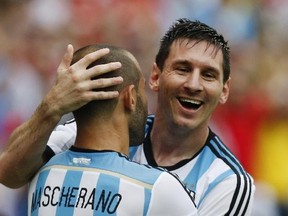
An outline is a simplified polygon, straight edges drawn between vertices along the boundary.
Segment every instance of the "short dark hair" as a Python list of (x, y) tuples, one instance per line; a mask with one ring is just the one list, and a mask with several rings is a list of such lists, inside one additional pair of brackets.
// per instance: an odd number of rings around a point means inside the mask
[[(97, 65), (106, 64), (112, 62), (121, 62), (122, 66), (118, 69), (113, 71), (96, 77), (96, 79), (103, 78), (108, 78), (117, 76), (121, 76), (123, 79), (123, 83), (114, 86), (108, 87), (101, 89), (95, 89), (98, 91), (120, 91), (129, 85), (134, 85), (137, 91), (138, 89), (138, 85), (140, 80), (140, 76), (141, 72), (138, 64), (137, 66), (133, 60), (134, 56), (128, 51), (122, 48), (107, 44), (96, 44), (92, 45), (89, 45), (79, 49), (74, 53), (73, 58), (71, 65), (78, 61), (88, 54), (103, 48), (109, 48), (110, 52), (106, 55), (95, 61), (88, 66), (87, 69)], [(73, 111), (76, 121), (81, 118), (83, 121), (87, 120), (93, 116), (98, 115), (109, 115), (114, 109), (117, 103), (118, 98), (113, 99), (105, 100), (98, 100), (92, 101), (77, 110)]]
[(173, 42), (180, 39), (181, 40), (187, 39), (194, 40), (198, 42), (204, 41), (208, 42), (208, 45), (214, 45), (216, 48), (216, 54), (220, 49), (223, 54), (223, 71), (224, 75), (223, 80), (225, 82), (227, 81), (230, 75), (230, 51), (228, 46), (228, 42), (224, 40), (224, 37), (211, 27), (197, 20), (195, 22), (185, 18), (177, 20), (169, 29), (162, 38), (160, 43), (160, 47), (158, 53), (157, 53), (155, 62), (161, 71), (163, 70), (164, 64), (169, 54), (170, 48)]

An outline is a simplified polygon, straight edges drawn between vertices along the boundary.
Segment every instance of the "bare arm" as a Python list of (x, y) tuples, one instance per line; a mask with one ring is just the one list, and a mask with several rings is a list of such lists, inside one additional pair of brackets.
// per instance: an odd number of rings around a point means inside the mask
[(68, 45), (67, 50), (57, 70), (57, 77), (56, 82), (44, 98), (30, 119), (15, 129), (11, 135), (3, 151), (0, 156), (0, 183), (12, 188), (16, 188), (28, 183), (31, 178), (46, 161), (44, 153), (49, 136), (63, 115), (76, 109), (93, 100), (107, 99), (119, 96), (117, 92), (98, 92), (92, 90), (122, 83), (122, 77), (117, 77), (106, 79), (91, 80), (91, 78), (116, 69), (122, 66), (117, 62), (101, 65), (86, 69), (88, 65), (92, 62), (108, 53), (109, 49), (104, 49), (91, 53), (76, 63), (70, 66), (73, 55), (73, 49), (72, 45)]

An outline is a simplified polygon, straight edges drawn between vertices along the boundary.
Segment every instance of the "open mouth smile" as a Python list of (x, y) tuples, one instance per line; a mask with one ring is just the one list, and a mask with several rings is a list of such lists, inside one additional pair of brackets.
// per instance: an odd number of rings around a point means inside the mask
[(185, 98), (178, 98), (178, 100), (183, 107), (187, 109), (197, 110), (198, 109), (202, 106), (203, 102), (199, 101), (200, 100), (196, 100)]

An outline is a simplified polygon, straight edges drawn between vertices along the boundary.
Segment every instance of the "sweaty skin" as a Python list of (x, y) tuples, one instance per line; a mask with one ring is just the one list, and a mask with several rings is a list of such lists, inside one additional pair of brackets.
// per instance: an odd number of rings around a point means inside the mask
[(162, 71), (155, 64), (150, 77), (150, 86), (153, 91), (157, 92), (158, 96), (158, 100), (156, 113), (151, 135), (153, 153), (156, 161), (159, 166), (172, 166), (182, 160), (191, 158), (191, 155), (195, 155), (204, 145), (208, 135), (208, 130), (209, 121), (213, 112), (219, 103), (224, 104), (228, 98), (229, 92), (230, 80), (223, 84), (223, 72), (222, 68), (223, 60), (222, 53), (218, 52), (215, 56), (213, 45), (207, 48), (207, 42), (198, 42), (186, 40), (184, 41), (176, 41), (172, 44), (168, 58)]

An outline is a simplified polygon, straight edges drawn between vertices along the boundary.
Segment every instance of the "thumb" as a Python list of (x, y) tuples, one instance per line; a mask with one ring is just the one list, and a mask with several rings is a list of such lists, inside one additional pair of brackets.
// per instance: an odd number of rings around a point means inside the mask
[(72, 61), (74, 48), (73, 47), (71, 44), (68, 44), (66, 51), (64, 55), (58, 68), (58, 73), (62, 71), (64, 71), (68, 69), (69, 68)]

